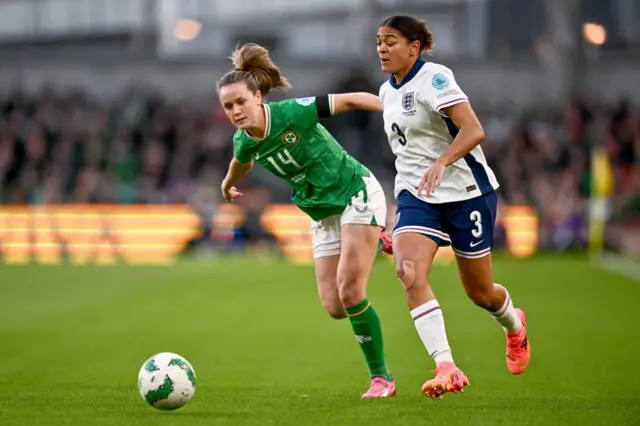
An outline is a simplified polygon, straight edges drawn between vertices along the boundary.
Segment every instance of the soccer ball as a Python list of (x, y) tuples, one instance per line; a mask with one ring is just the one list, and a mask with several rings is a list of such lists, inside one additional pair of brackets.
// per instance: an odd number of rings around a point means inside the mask
[(196, 385), (196, 374), (190, 363), (184, 358), (174, 353), (164, 352), (151, 356), (142, 366), (138, 375), (138, 388), (141, 396), (152, 407), (162, 410), (173, 410), (183, 406), (195, 395)]

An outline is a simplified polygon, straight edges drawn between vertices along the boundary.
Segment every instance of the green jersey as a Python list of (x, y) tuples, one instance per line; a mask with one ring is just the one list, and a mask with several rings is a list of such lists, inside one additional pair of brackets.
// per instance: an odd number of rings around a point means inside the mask
[[(302, 98), (264, 104), (266, 121), (264, 138), (259, 140), (251, 136), (244, 130), (238, 130), (234, 137), (234, 156), (240, 162), (245, 164), (254, 160), (273, 174), (287, 181), (292, 186), (292, 201), (314, 220), (320, 220), (329, 216), (342, 213), (352, 197), (360, 191), (366, 189), (362, 177), (371, 175), (368, 169), (348, 154), (319, 121), (319, 112), (316, 98)], [(323, 101), (327, 104), (327, 97), (324, 97)]]

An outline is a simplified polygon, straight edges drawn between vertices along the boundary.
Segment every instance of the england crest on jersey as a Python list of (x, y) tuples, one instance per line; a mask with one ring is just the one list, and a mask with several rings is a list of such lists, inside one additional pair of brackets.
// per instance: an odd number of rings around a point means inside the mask
[(414, 98), (415, 100), (414, 92), (410, 92), (403, 94), (402, 99), (403, 108), (406, 110), (411, 110), (414, 104)]

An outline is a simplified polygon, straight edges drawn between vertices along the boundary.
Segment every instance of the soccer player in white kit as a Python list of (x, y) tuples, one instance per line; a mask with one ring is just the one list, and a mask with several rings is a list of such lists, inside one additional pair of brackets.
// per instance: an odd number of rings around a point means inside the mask
[(455, 253), (461, 281), (469, 298), (477, 305), (488, 311), (504, 329), (507, 338), (506, 359), (507, 367), (512, 374), (521, 374), (529, 364), (530, 354), (524, 311), (514, 308), (508, 291), (502, 286), (493, 282), (491, 253), (497, 206), (496, 190), (499, 186), (479, 145), (484, 138), (484, 132), (465, 94), (457, 84), (451, 71), (443, 65), (424, 61), (421, 56), (433, 48), (433, 37), (425, 23), (410, 16), (399, 15), (386, 19), (377, 32), (378, 53), (383, 72), (390, 74), (389, 80), (382, 85), (379, 94), (384, 107), (384, 123), (390, 146), (396, 157), (395, 196), (399, 202), (393, 234), (394, 254), (398, 276), (403, 285), (416, 329), (428, 352), (436, 364), (435, 377), (424, 384), (421, 391), (432, 398), (441, 397), (444, 393), (461, 391), (469, 382), (463, 372), (455, 366), (446, 334), (442, 311), (427, 279), (439, 245), (451, 245)]

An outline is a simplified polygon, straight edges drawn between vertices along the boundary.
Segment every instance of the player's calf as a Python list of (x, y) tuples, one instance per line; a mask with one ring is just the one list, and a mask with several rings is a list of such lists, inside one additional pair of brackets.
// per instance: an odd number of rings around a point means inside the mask
[(502, 305), (504, 301), (504, 293), (499, 289), (494, 286), (492, 274), (492, 262), (490, 254), (479, 258), (467, 258), (457, 255), (456, 258), (463, 286), (468, 297), (478, 306), (488, 311), (493, 312), (499, 309)]
[(337, 274), (339, 259), (339, 255), (335, 255), (315, 257), (315, 268), (316, 278), (319, 296), (322, 306), (331, 318), (338, 319), (342, 319), (348, 317), (338, 294)]
[(503, 327), (507, 333), (515, 333), (521, 326), (520, 320), (514, 308), (508, 292), (503, 286), (493, 283), (491, 257), (488, 255), (480, 258), (469, 259), (457, 256), (457, 261), (462, 283), (466, 293), (471, 300), (477, 305), (488, 311)]
[(500, 292), (496, 287), (495, 289), (492, 283), (488, 286), (482, 286), (471, 288), (466, 291), (468, 298), (476, 305), (490, 312), (495, 312), (504, 304), (504, 294)]

